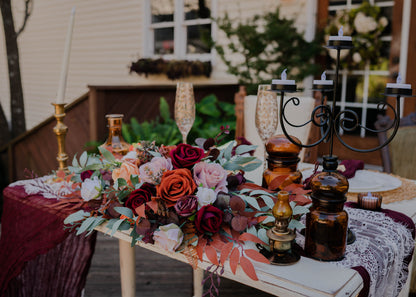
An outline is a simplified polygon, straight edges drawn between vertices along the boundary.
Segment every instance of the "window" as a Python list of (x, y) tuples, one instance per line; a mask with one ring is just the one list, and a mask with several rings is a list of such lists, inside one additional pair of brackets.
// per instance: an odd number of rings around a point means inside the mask
[[(390, 74), (388, 70), (389, 57), (390, 53), (390, 45), (392, 38), (391, 34), (392, 14), (394, 1), (378, 0), (370, 0), (369, 3), (380, 7), (382, 15), (388, 19), (389, 24), (384, 31), (381, 40), (383, 41), (382, 58), (382, 62), (373, 66), (367, 65), (360, 69), (350, 70), (352, 69), (345, 69), (340, 72), (337, 100), (337, 104), (338, 110), (343, 110), (347, 109), (354, 110), (360, 117), (360, 121), (361, 125), (372, 128), (377, 116), (377, 103), (384, 101), (383, 93)], [(353, 0), (329, 0), (329, 15), (335, 15), (338, 10), (349, 10), (360, 6), (363, 1)], [(358, 131), (361, 137), (364, 137), (366, 132), (362, 130)], [(331, 79), (334, 79), (333, 75), (336, 71), (328, 71), (327, 74), (332, 75)]]
[(162, 56), (167, 59), (185, 59), (207, 61), (211, 60), (211, 50), (207, 45), (206, 41), (212, 36), (212, 22), (214, 3), (217, 0), (146, 0), (146, 16), (145, 55), (151, 57), (158, 57)]

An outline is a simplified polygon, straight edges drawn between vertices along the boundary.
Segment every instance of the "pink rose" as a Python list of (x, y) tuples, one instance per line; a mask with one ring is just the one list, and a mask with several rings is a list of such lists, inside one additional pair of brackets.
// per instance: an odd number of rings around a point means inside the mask
[(130, 177), (131, 175), (135, 175), (139, 176), (140, 174), (139, 169), (135, 164), (128, 162), (123, 162), (120, 168), (114, 169), (112, 173), (112, 177), (115, 183), (119, 177), (125, 179), (128, 185), (132, 186), (132, 182), (130, 181)]
[(206, 188), (213, 188), (216, 193), (221, 191), (228, 192), (227, 187), (227, 171), (220, 165), (216, 163), (210, 163), (200, 162), (195, 165), (194, 170), (194, 179), (195, 183), (199, 186), (201, 185)]
[(175, 224), (171, 223), (171, 224), (160, 226), (158, 231), (153, 232), (153, 238), (156, 246), (158, 246), (168, 251), (174, 252), (181, 244), (183, 240), (184, 235), (180, 228)]
[(171, 160), (163, 157), (155, 157), (149, 162), (144, 164), (139, 167), (140, 173), (140, 178), (142, 182), (146, 182), (155, 185), (160, 184), (162, 175), (166, 171), (172, 170), (173, 169)]

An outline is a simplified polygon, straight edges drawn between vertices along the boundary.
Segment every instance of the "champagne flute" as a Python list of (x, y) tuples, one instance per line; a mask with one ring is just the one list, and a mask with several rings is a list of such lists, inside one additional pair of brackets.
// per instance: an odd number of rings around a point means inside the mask
[[(272, 87), (269, 85), (259, 85), (258, 89), (257, 98), (255, 117), (255, 123), (257, 131), (265, 147), (267, 141), (275, 132), (277, 128), (278, 124), (278, 111), (277, 94), (273, 92), (269, 91)], [(266, 150), (264, 150), (264, 169), (266, 169), (266, 163), (267, 154)]]
[(175, 103), (175, 120), (183, 139), (183, 143), (186, 143), (187, 136), (192, 127), (195, 120), (195, 103), (192, 83), (186, 82), (178, 82), (177, 85)]

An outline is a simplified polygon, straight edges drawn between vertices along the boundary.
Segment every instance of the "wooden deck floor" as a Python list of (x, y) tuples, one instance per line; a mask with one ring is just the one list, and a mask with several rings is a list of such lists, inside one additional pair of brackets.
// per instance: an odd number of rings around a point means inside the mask
[[(190, 265), (174, 260), (139, 247), (136, 247), (136, 297), (177, 297), (192, 296), (192, 269)], [(96, 248), (87, 280), (84, 297), (114, 297), (121, 296), (118, 248), (118, 240), (98, 233)], [(263, 297), (273, 296), (263, 292), (221, 277), (220, 292), (220, 296), (225, 297), (229, 296), (250, 297), (254, 296)]]

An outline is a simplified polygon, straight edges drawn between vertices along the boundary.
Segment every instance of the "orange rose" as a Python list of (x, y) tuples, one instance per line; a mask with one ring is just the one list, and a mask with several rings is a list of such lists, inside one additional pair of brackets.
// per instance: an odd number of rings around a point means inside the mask
[(140, 174), (139, 168), (135, 164), (128, 162), (123, 162), (120, 168), (114, 169), (112, 173), (112, 178), (115, 182), (118, 178), (122, 178), (125, 179), (128, 185), (132, 186), (132, 184), (130, 180), (130, 175), (135, 175), (139, 176)]
[(157, 196), (166, 202), (167, 208), (175, 205), (178, 199), (184, 196), (193, 194), (197, 187), (193, 179), (191, 171), (188, 169), (183, 168), (164, 172), (160, 184), (156, 186)]

